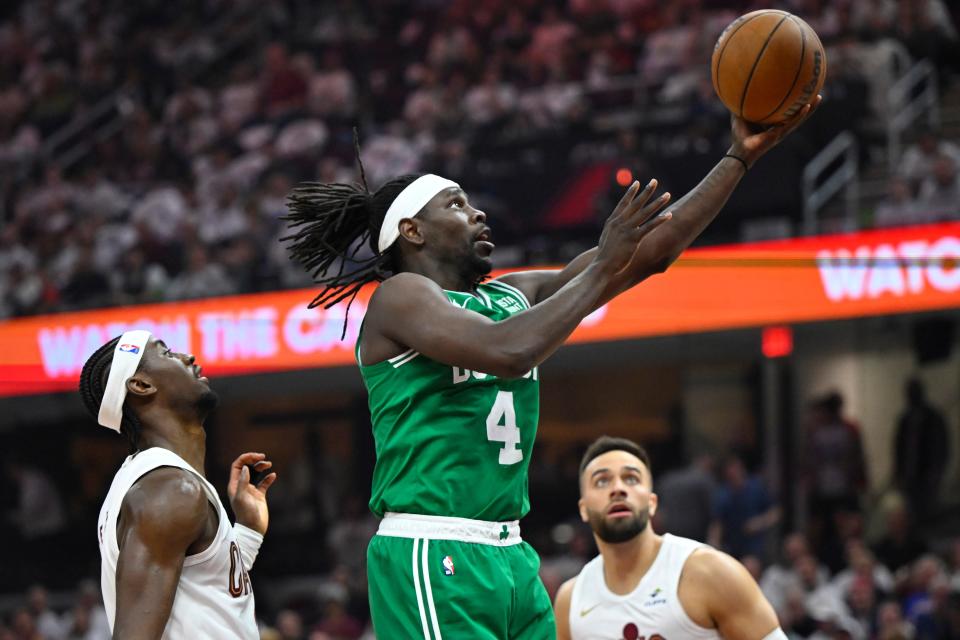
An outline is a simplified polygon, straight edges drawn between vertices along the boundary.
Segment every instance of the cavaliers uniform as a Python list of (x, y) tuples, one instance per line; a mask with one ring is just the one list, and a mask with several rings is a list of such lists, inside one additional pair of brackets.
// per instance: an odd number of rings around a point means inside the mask
[(196, 554), (186, 556), (169, 618), (162, 637), (166, 640), (189, 640), (232, 638), (255, 640), (260, 639), (254, 611), (254, 598), (249, 579), (229, 517), (212, 485), (183, 459), (168, 449), (154, 447), (129, 456), (114, 477), (98, 519), (98, 539), (101, 556), (101, 585), (105, 607), (111, 631), (114, 627), (117, 601), (116, 584), (117, 565), (120, 552), (117, 537), (117, 519), (126, 493), (144, 475), (160, 467), (178, 467), (194, 474), (199, 478), (210, 502), (219, 515), (219, 525), (214, 539), (206, 549)]
[[(538, 576), (539, 557), (520, 537), (518, 522), (528, 511), (527, 473), (539, 415), (539, 374), (536, 368), (518, 379), (506, 379), (437, 362), (411, 349), (388, 360), (369, 365), (362, 364), (358, 339), (357, 358), (368, 394), (377, 457), (370, 506), (383, 520), (368, 549), (368, 578), (371, 613), (378, 639), (471, 640), (552, 640), (556, 633), (550, 600)], [(525, 295), (513, 287), (493, 279), (477, 286), (475, 292), (445, 291), (449, 303), (498, 322), (530, 308)]]
[(571, 598), (569, 616), (570, 635), (573, 640), (717, 640), (721, 638), (715, 629), (703, 628), (691, 620), (684, 610), (678, 596), (678, 587), (685, 562), (696, 549), (704, 545), (693, 540), (666, 534), (654, 562), (633, 591), (625, 595), (614, 594), (607, 587), (604, 576), (602, 555), (595, 558), (586, 565), (576, 579)]

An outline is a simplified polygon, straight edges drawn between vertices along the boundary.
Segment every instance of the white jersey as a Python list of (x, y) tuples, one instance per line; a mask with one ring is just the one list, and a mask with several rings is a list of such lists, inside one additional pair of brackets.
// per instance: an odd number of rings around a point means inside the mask
[(691, 620), (684, 610), (678, 598), (678, 588), (683, 567), (690, 554), (703, 545), (693, 540), (666, 534), (654, 561), (633, 591), (625, 596), (611, 593), (605, 582), (602, 555), (595, 558), (586, 565), (576, 579), (572, 592), (569, 615), (571, 638), (576, 640), (711, 640), (720, 638), (716, 630), (702, 627)]
[(178, 467), (195, 474), (201, 481), (209, 500), (219, 515), (219, 525), (212, 543), (200, 553), (186, 556), (169, 618), (162, 637), (166, 640), (239, 638), (254, 640), (259, 638), (254, 609), (254, 598), (251, 586), (229, 518), (213, 486), (184, 460), (170, 450), (154, 447), (128, 457), (114, 477), (98, 519), (98, 538), (101, 556), (101, 584), (104, 602), (111, 631), (114, 627), (116, 611), (116, 575), (119, 550), (116, 532), (118, 516), (126, 493), (143, 475), (159, 467)]

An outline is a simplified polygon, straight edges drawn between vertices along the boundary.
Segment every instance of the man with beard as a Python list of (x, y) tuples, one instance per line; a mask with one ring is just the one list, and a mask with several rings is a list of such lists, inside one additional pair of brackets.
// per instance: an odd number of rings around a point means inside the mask
[(668, 534), (661, 536), (654, 532), (649, 523), (657, 508), (648, 455), (642, 447), (629, 440), (604, 436), (589, 446), (580, 465), (580, 517), (592, 527), (600, 555), (587, 564), (579, 575), (562, 585), (554, 602), (559, 640), (678, 640), (683, 639), (786, 640), (775, 613), (746, 569), (732, 557), (693, 540)]
[(219, 401), (192, 355), (176, 353), (146, 331), (134, 329), (109, 342), (89, 357), (81, 373), (80, 392), (86, 407), (101, 425), (128, 437), (132, 452), (115, 475), (99, 515), (97, 532), (101, 555), (101, 584), (107, 617), (115, 639), (259, 638), (249, 575), (268, 524), (266, 492), (277, 476), (271, 472), (254, 486), (250, 478), (250, 468), (263, 473), (272, 466), (262, 453), (243, 453), (233, 462), (227, 491), (237, 521), (233, 528), (215, 489), (203, 475), (205, 451), (204, 421)]
[(597, 245), (559, 270), (521, 271), (486, 280), (492, 268), (493, 238), (485, 213), (474, 206), (458, 183), (433, 174), (400, 176), (369, 192), (361, 169), (362, 185), (310, 183), (299, 185), (290, 196), (288, 251), (325, 287), (309, 306), (349, 304), (367, 283), (381, 282), (370, 299), (357, 340), (356, 357), (368, 393), (376, 455), (370, 508), (383, 519), (368, 548), (367, 570), (371, 616), (378, 639), (540, 640), (554, 637), (552, 603), (538, 575), (539, 557), (520, 537), (519, 520), (528, 512), (527, 473), (539, 416), (539, 365), (558, 349), (587, 315), (645, 279), (666, 270), (715, 217), (751, 165), (805, 119), (820, 97), (784, 125), (756, 132), (744, 120), (733, 118), (731, 150), (692, 191), (666, 209), (670, 193), (655, 197), (658, 181), (631, 184), (605, 224)]

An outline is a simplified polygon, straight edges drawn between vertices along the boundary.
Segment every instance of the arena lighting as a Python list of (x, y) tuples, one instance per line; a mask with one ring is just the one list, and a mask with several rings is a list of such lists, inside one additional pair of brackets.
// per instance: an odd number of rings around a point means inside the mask
[(773, 326), (763, 328), (761, 344), (764, 356), (771, 359), (789, 356), (793, 350), (793, 330), (788, 326)]
[[(652, 336), (793, 324), (804, 322), (960, 308), (960, 222), (856, 233), (690, 249), (664, 275), (657, 275), (619, 297), (584, 320), (567, 342), (578, 343), (642, 338)], [(130, 328), (144, 328), (161, 337), (175, 350), (193, 352), (211, 377), (355, 365), (353, 347), (373, 286), (364, 288), (353, 305), (344, 342), (340, 340), (345, 309), (343, 304), (329, 309), (306, 309), (316, 290), (287, 291), (42, 316), (0, 322), (0, 396), (75, 390), (82, 363), (96, 348)]]
[(621, 168), (616, 171), (615, 177), (617, 184), (623, 187), (627, 187), (633, 180), (633, 175), (631, 170), (627, 168)]

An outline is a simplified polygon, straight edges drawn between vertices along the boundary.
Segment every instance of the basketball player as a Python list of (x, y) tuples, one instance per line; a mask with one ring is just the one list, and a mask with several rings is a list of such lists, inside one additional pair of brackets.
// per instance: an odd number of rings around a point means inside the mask
[(115, 639), (259, 638), (248, 571), (252, 568), (268, 524), (266, 492), (277, 477), (272, 471), (256, 485), (251, 484), (249, 466), (264, 472), (272, 466), (262, 453), (244, 453), (232, 463), (228, 492), (237, 523), (232, 527), (215, 489), (203, 476), (205, 449), (204, 419), (217, 405), (217, 397), (191, 355), (174, 352), (145, 330), (130, 331), (104, 345), (89, 358), (81, 372), (80, 391), (84, 404), (101, 425), (126, 435), (133, 451), (115, 475), (99, 515), (97, 532), (101, 555), (101, 583), (107, 616)]
[(729, 640), (786, 640), (775, 613), (746, 569), (730, 556), (695, 541), (669, 534), (658, 536), (649, 524), (658, 506), (647, 453), (634, 442), (619, 438), (601, 437), (588, 448), (580, 464), (580, 517), (592, 527), (600, 555), (586, 565), (578, 576), (566, 582), (558, 592), (555, 604), (558, 640), (690, 640), (722, 638)]
[[(433, 174), (393, 178), (372, 194), (363, 186), (311, 183), (299, 186), (290, 197), (290, 253), (325, 287), (310, 306), (351, 302), (365, 283), (383, 281), (371, 298), (357, 343), (356, 356), (368, 393), (377, 456), (370, 507), (383, 521), (368, 549), (368, 583), (372, 619), (378, 638), (462, 638), (500, 640), (553, 638), (552, 604), (538, 577), (539, 557), (520, 537), (518, 520), (528, 512), (527, 471), (539, 414), (539, 365), (562, 344), (587, 314), (649, 276), (665, 270), (717, 214), (749, 166), (804, 120), (815, 105), (808, 105), (785, 125), (754, 134), (742, 120), (734, 119), (731, 150), (693, 191), (666, 212), (669, 194), (654, 198), (657, 183), (631, 185), (605, 224), (598, 246), (573, 260), (564, 270), (514, 273), (484, 282), (492, 266), (493, 236), (483, 212), (473, 207), (460, 185)], [(358, 258), (368, 241), (372, 254)]]

